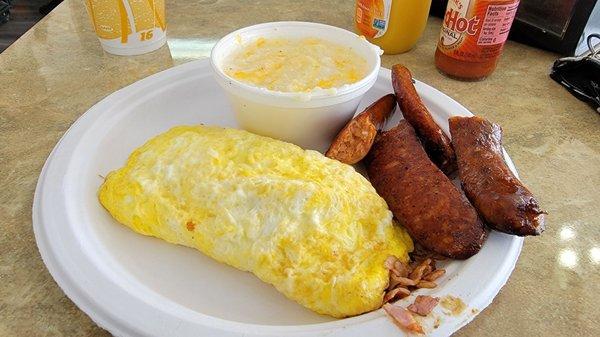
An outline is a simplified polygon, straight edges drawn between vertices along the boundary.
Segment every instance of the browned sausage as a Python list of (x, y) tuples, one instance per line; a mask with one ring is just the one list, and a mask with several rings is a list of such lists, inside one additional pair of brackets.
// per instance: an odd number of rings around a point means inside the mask
[(422, 101), (415, 88), (412, 81), (412, 76), (409, 70), (404, 66), (397, 64), (392, 67), (392, 83), (400, 108), (405, 119), (412, 125), (420, 139), (427, 153), (431, 159), (442, 171), (448, 175), (456, 170), (456, 160), (454, 151), (449, 138), (437, 124), (433, 119), (429, 111)]
[(457, 187), (452, 184), (448, 177), (433, 164), (425, 152), (412, 127), (404, 119), (396, 127), (377, 136), (372, 148), (365, 160), (368, 175), (377, 192), (384, 198), (393, 214), (404, 226), (414, 240), (429, 250), (451, 258), (465, 259), (477, 253), (486, 239), (486, 231), (475, 210)]
[(459, 175), (464, 191), (469, 199), (489, 226), (499, 231), (520, 236), (531, 235), (538, 235), (544, 230), (545, 212), (541, 210), (535, 197), (513, 174), (504, 161), (501, 142), (502, 131), (499, 125), (491, 123), (483, 118), (479, 117), (451, 117), (449, 121), (452, 140), (457, 156)]
[(396, 104), (396, 97), (392, 94), (388, 94), (375, 102), (354, 118), (339, 132), (326, 153), (327, 157), (340, 161), (347, 164), (354, 164), (361, 160), (365, 157), (372, 145), (378, 130), (394, 111)]

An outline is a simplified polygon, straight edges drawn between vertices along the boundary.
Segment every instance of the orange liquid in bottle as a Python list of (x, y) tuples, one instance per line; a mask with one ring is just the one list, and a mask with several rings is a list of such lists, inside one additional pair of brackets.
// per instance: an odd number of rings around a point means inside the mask
[(355, 27), (358, 34), (365, 36), (367, 40), (379, 46), (384, 50), (385, 54), (396, 54), (405, 52), (413, 48), (421, 36), (425, 28), (431, 3), (431, 0), (356, 0), (355, 15)]
[(466, 80), (480, 80), (491, 74), (495, 69), (518, 7), (519, 0), (449, 0), (443, 23), (439, 41), (435, 54), (435, 63), (438, 69), (450, 77)]

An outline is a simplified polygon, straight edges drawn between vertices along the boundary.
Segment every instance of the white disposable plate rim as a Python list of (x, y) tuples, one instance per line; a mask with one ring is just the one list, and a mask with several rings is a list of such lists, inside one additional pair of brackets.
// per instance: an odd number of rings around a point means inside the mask
[[(83, 229), (73, 230), (77, 215), (65, 205), (69, 186), (63, 186), (65, 179), (77, 167), (70, 167), (72, 154), (76, 151), (80, 141), (93, 123), (103, 116), (102, 125), (106, 128), (119, 121), (118, 112), (108, 117), (106, 112), (126, 99), (130, 105), (133, 99), (144, 99), (144, 95), (158, 86), (163, 88), (199, 78), (205, 81), (213, 81), (208, 59), (203, 59), (175, 67), (145, 78), (108, 96), (91, 108), (74, 123), (57, 144), (44, 165), (37, 184), (32, 212), (34, 231), (40, 253), (49, 271), (65, 293), (100, 326), (119, 336), (161, 335), (167, 332), (171, 335), (189, 335), (208, 333), (221, 336), (284, 335), (292, 336), (337, 335), (358, 335), (377, 331), (379, 335), (398, 334), (397, 328), (391, 325), (381, 310), (355, 317), (331, 322), (294, 326), (260, 325), (230, 321), (196, 312), (148, 291), (138, 282), (118, 273), (118, 268), (107, 270), (100, 251), (95, 251), (92, 240), (82, 246)], [(474, 295), (470, 293), (465, 303), (477, 312), (448, 318), (438, 329), (432, 331), (430, 336), (449, 335), (472, 320), (476, 314), (488, 306), (507, 280), (517, 261), (523, 242), (522, 238), (492, 232), (490, 236), (502, 242), (506, 248), (503, 260), (482, 291)], [(472, 116), (466, 108), (439, 91), (417, 80), (416, 87), (432, 111), (452, 111), (452, 115)], [(390, 83), (390, 70), (382, 68), (377, 81)], [(434, 114), (434, 118), (448, 133), (446, 117)], [(448, 282), (455, 288), (460, 281), (458, 277)], [(505, 153), (506, 162), (516, 174), (513, 164)], [(90, 257), (91, 251), (98, 255)], [(470, 264), (471, 259), (461, 263)]]

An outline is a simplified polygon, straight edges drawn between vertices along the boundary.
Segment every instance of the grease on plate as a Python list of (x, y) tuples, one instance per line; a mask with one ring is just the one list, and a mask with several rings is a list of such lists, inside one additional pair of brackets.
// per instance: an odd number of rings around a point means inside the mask
[(459, 298), (451, 295), (447, 295), (441, 298), (440, 304), (442, 308), (446, 309), (449, 314), (456, 316), (460, 315), (467, 307), (465, 303)]

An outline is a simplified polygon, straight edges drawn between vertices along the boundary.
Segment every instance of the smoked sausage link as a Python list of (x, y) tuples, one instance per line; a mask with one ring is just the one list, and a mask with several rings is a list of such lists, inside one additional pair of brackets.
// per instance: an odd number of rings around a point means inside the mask
[(489, 226), (499, 231), (520, 236), (533, 235), (539, 235), (544, 230), (545, 212), (541, 210), (537, 201), (533, 195), (512, 172), (505, 163), (502, 150), (502, 130), (499, 125), (491, 123), (483, 118), (479, 117), (450, 117), (449, 122), (453, 145), (456, 152), (460, 180), (466, 195)]
[(409, 70), (400, 64), (397, 64), (392, 67), (392, 83), (397, 99), (398, 104), (404, 117), (411, 125), (415, 130), (422, 143), (425, 150), (431, 159), (445, 174), (449, 175), (456, 170), (456, 161), (455, 154), (450, 139), (433, 119), (429, 111), (422, 101), (415, 88), (412, 81), (412, 76)]
[(354, 164), (361, 160), (366, 156), (372, 145), (378, 131), (389, 117), (393, 114), (396, 106), (396, 99), (393, 94), (389, 94), (380, 98), (355, 117), (339, 132), (326, 153), (327, 157), (334, 159), (347, 164)]
[(412, 126), (403, 119), (395, 128), (379, 134), (365, 160), (368, 175), (376, 191), (384, 198), (393, 214), (407, 230), (414, 240), (430, 250), (450, 258), (465, 259), (477, 253), (484, 243), (486, 236), (485, 228), (476, 211), (456, 186), (450, 181), (448, 177), (433, 164), (423, 148)]

